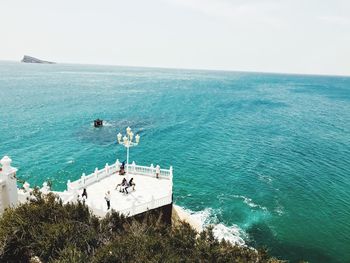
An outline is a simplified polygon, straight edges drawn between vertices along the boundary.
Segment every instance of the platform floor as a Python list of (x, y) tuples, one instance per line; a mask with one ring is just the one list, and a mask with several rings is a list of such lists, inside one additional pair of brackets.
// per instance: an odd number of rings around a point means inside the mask
[[(132, 188), (128, 188), (129, 195), (122, 193), (115, 189), (117, 184), (121, 183), (124, 177), (127, 178), (126, 175), (122, 176), (115, 174), (87, 187), (88, 198), (85, 202), (97, 215), (102, 214), (107, 212), (107, 206), (105, 198), (105, 193), (109, 190), (111, 194), (111, 209), (117, 211), (121, 211), (125, 209), (129, 209), (133, 206), (141, 205), (141, 204), (152, 201), (152, 195), (154, 199), (162, 198), (168, 196), (172, 191), (172, 184), (171, 180), (165, 179), (159, 179), (151, 177), (138, 175), (129, 175), (129, 179), (134, 178), (135, 187), (135, 191), (132, 191)], [(82, 191), (78, 194), (81, 195)]]

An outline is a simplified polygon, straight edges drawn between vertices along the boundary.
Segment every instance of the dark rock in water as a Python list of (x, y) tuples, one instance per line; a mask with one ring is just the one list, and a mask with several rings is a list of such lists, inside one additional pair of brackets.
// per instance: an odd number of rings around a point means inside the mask
[(154, 122), (151, 120), (127, 120), (123, 119), (113, 120), (109, 119), (108, 121), (104, 121), (103, 128), (94, 128), (94, 122), (78, 127), (72, 135), (80, 141), (87, 143), (92, 143), (96, 145), (111, 146), (117, 144), (117, 133), (120, 132), (125, 134), (125, 129), (129, 126), (131, 127), (135, 134), (139, 134), (143, 136), (147, 130), (149, 131), (154, 129)]
[(97, 119), (95, 120), (94, 121), (94, 127), (102, 127), (103, 125), (103, 120)]
[(23, 60), (22, 58), (21, 62), (26, 63), (34, 63), (49, 64), (55, 64), (55, 62), (51, 62), (38, 59), (30, 56), (24, 55)]

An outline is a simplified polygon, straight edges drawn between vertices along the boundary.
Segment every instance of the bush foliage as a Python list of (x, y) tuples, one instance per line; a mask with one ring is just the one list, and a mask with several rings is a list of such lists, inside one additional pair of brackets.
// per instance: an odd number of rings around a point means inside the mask
[(0, 219), (0, 262), (111, 262), (281, 262), (274, 259), (269, 258), (265, 251), (259, 251), (246, 247), (239, 247), (223, 240), (219, 241), (214, 237), (212, 229), (208, 228), (199, 234), (189, 225), (183, 222), (176, 226), (171, 227), (162, 223), (160, 219), (150, 215), (145, 215), (142, 220), (128, 218), (113, 212), (101, 220), (94, 216), (83, 203), (63, 204), (61, 200), (53, 194), (43, 195), (39, 191), (34, 191), (31, 200), (15, 208), (7, 209)]

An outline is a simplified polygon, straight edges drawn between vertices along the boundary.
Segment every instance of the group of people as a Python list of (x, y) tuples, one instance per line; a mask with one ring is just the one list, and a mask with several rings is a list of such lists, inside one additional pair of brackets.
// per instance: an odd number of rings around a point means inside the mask
[[(119, 185), (118, 183), (115, 189), (118, 190), (118, 186), (120, 192), (128, 194), (128, 188), (132, 187), (133, 192), (135, 189), (136, 184), (133, 182), (133, 178), (130, 179), (129, 182), (125, 179), (127, 178), (123, 178), (122, 182)], [(107, 206), (107, 210), (111, 209), (110, 208), (110, 205), (111, 195), (110, 191), (107, 191), (105, 195), (105, 198)]]
[(127, 178), (123, 178), (122, 182), (119, 185), (118, 183), (115, 189), (118, 190), (118, 186), (119, 188), (119, 192), (126, 193), (126, 194), (130, 193), (128, 192), (128, 188), (131, 188), (132, 187), (133, 192), (135, 189), (136, 184), (133, 182), (133, 178), (130, 179), (129, 182), (125, 179)]
[[(123, 178), (122, 182), (119, 185), (118, 183), (115, 189), (118, 190), (118, 186), (119, 188), (119, 192), (121, 192), (127, 194), (129, 193), (128, 190), (131, 187), (134, 192), (136, 184), (134, 182), (132, 177), (129, 181), (129, 183), (126, 178)], [(110, 205), (111, 195), (110, 191), (106, 191), (104, 199), (106, 200), (107, 206), (107, 210), (109, 210), (110, 209)], [(84, 188), (82, 193), (80, 197), (78, 194), (78, 199), (82, 201), (84, 203), (88, 196), (86, 188)]]

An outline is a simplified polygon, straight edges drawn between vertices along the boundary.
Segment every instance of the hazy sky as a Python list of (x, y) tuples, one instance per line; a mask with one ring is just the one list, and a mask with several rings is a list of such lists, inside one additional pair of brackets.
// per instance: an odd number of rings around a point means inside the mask
[(130, 0), (124, 1), (112, 0), (0, 0), (0, 60), (20, 60), (24, 54), (59, 62), (143, 66), (260, 71), (350, 75), (350, 0)]

